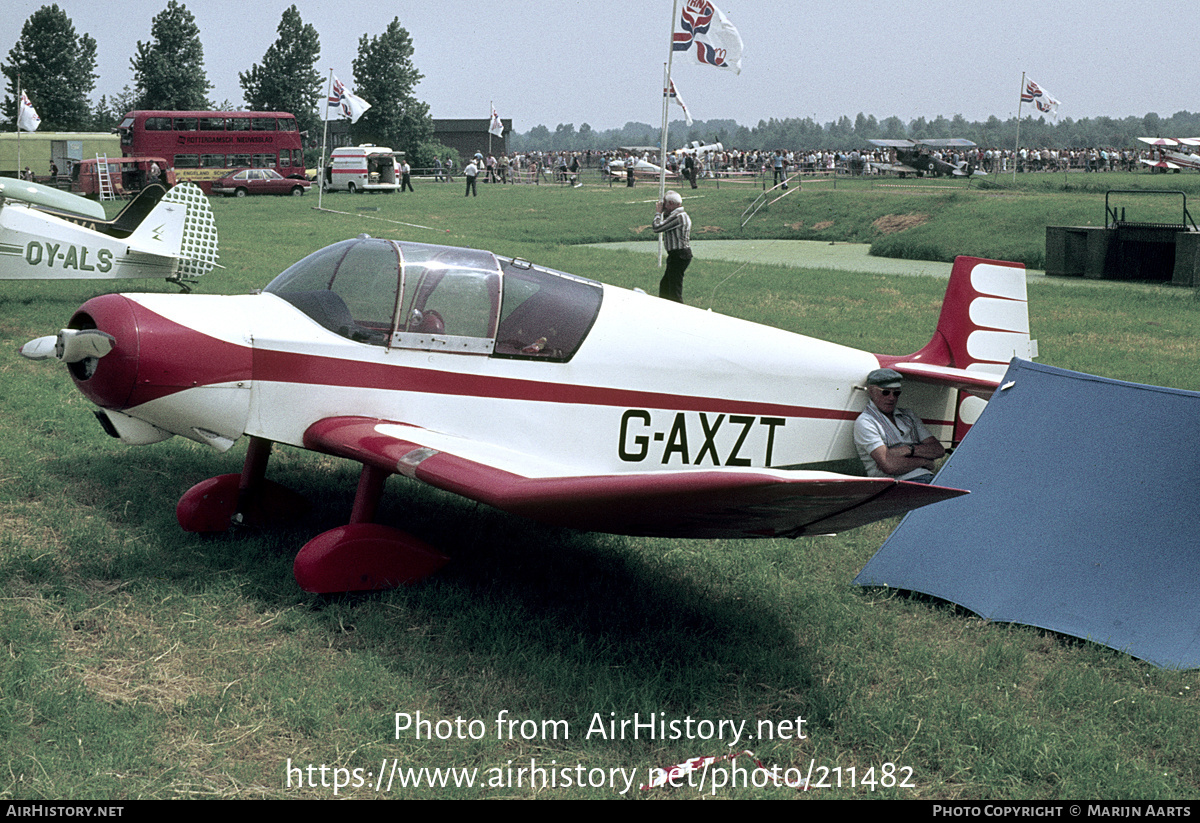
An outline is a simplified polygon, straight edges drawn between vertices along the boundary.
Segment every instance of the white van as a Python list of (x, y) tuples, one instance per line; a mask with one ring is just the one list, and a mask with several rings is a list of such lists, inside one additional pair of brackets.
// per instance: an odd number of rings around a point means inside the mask
[(398, 191), (401, 186), (400, 163), (404, 152), (393, 152), (390, 148), (364, 144), (358, 146), (342, 147), (333, 150), (329, 164), (325, 170), (325, 190), (357, 192), (372, 191)]

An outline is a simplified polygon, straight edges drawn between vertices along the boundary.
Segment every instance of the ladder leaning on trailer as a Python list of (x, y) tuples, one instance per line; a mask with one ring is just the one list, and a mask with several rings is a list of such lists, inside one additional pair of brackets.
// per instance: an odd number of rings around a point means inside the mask
[(115, 200), (116, 197), (113, 186), (106, 154), (96, 154), (96, 165), (99, 190), (99, 200), (104, 201)]

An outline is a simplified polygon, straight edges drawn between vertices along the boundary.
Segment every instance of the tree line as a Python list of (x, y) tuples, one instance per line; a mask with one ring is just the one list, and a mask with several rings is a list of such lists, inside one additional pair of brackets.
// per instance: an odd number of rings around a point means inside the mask
[[(669, 149), (676, 149), (696, 139), (703, 143), (720, 142), (727, 147), (750, 151), (792, 150), (796, 149), (846, 151), (868, 148), (870, 139), (901, 139), (966, 138), (985, 148), (1011, 149), (1017, 144), (1018, 119), (1014, 116), (1002, 121), (993, 115), (985, 121), (968, 121), (960, 115), (904, 121), (894, 116), (878, 121), (875, 116), (859, 113), (853, 121), (847, 116), (822, 124), (810, 118), (762, 119), (756, 126), (747, 127), (730, 120), (695, 121), (689, 128), (683, 121), (672, 121), (669, 128)], [(1155, 113), (1121, 118), (1102, 117), (1074, 120), (1066, 116), (1053, 123), (1040, 116), (1024, 115), (1019, 124), (1020, 145), (1027, 148), (1076, 149), (1097, 147), (1122, 148), (1146, 148), (1137, 137), (1200, 137), (1200, 113), (1181, 111), (1166, 119)], [(577, 130), (573, 124), (559, 124), (553, 132), (543, 124), (509, 138), (509, 147), (517, 151), (601, 151), (628, 146), (657, 146), (661, 140), (660, 127), (638, 122), (629, 122), (619, 129), (595, 130), (585, 122)]]
[[(236, 107), (228, 101), (211, 102), (199, 29), (192, 14), (177, 0), (172, 0), (151, 22), (149, 41), (139, 41), (130, 63), (133, 83), (118, 94), (89, 103), (96, 83), (96, 41), (87, 34), (78, 35), (68, 15), (55, 4), (41, 7), (25, 22), (19, 39), (0, 68), (8, 81), (3, 114), (15, 123), (18, 82), (29, 93), (47, 131), (109, 131), (130, 110), (228, 110)], [(981, 146), (1007, 148), (1017, 144), (1018, 118), (967, 121), (961, 115), (904, 121), (894, 115), (881, 120), (860, 112), (853, 121), (847, 116), (822, 124), (809, 117), (761, 120), (752, 128), (729, 120), (697, 121), (689, 128), (680, 120), (671, 124), (671, 149), (692, 141), (715, 142), (745, 150), (801, 149), (848, 151), (865, 148), (871, 138), (967, 138)], [(414, 66), (412, 38), (396, 17), (379, 36), (362, 35), (353, 65), (355, 92), (373, 105), (351, 129), (351, 140), (389, 146), (406, 151), (414, 165), (425, 166), (448, 150), (434, 142), (429, 107), (412, 93), (422, 76)], [(238, 75), (248, 110), (292, 112), (309, 135), (319, 134), (323, 78), (315, 67), (321, 51), (318, 34), (293, 5), (282, 14), (277, 37), (260, 62)], [(1182, 111), (1164, 119), (1154, 112), (1141, 117), (1048, 120), (1027, 115), (1019, 123), (1021, 145), (1030, 148), (1138, 147), (1140, 136), (1200, 136), (1200, 114)], [(600, 151), (622, 146), (657, 146), (659, 127), (631, 122), (619, 129), (595, 130), (589, 125), (559, 124), (552, 133), (544, 124), (510, 136), (509, 148), (516, 151)]]
[[(89, 98), (96, 85), (96, 42), (89, 34), (77, 34), (71, 19), (55, 4), (41, 7), (29, 17), (1, 69), (8, 81), (3, 113), (10, 123), (15, 123), (18, 81), (41, 116), (41, 131), (110, 131), (131, 110), (231, 110), (236, 107), (228, 101), (215, 103), (207, 97), (212, 88), (205, 71), (203, 45), (194, 16), (179, 0), (169, 0), (166, 8), (151, 21), (150, 39), (138, 42), (130, 64), (133, 82), (111, 98), (103, 94), (93, 107)], [(416, 99), (412, 91), (422, 77), (412, 62), (414, 50), (410, 36), (396, 17), (379, 36), (361, 36), (353, 66), (355, 92), (372, 106), (350, 129), (353, 141), (386, 145), (405, 151), (414, 159), (444, 151), (432, 141), (433, 127), (428, 105)], [(304, 22), (295, 4), (282, 14), (276, 41), (267, 49), (261, 62), (238, 74), (247, 109), (254, 111), (285, 111), (295, 114), (300, 128), (315, 137), (320, 135), (324, 79), (315, 67), (321, 51), (316, 27)]]

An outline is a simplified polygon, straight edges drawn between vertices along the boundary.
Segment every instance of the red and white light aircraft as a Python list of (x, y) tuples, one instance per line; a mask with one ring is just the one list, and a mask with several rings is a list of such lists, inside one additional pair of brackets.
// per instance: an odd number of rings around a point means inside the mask
[(1160, 138), (1138, 137), (1139, 140), (1153, 146), (1156, 150), (1156, 156), (1151, 159), (1142, 158), (1140, 162), (1151, 167), (1152, 171), (1166, 172), (1170, 171), (1177, 172), (1183, 169), (1190, 169), (1200, 171), (1200, 154), (1192, 153), (1187, 147), (1200, 147), (1200, 138)]
[(1024, 269), (1018, 264), (958, 258), (935, 335), (928, 345), (908, 357), (879, 356), (648, 296), (480, 251), (359, 237), (318, 251), (281, 273), (261, 294), (242, 296), (110, 294), (88, 300), (61, 333), (24, 344), (22, 355), (62, 360), (110, 434), (137, 445), (178, 435), (225, 450), (244, 434), (251, 438), (243, 471), (202, 482), (184, 494), (176, 510), (183, 529), (225, 531), (232, 521), (261, 521), (288, 504), (291, 493), (264, 478), (273, 442), (353, 459), (364, 464), (349, 525), (314, 537), (295, 558), (296, 579), (305, 590), (323, 592), (384, 588), (431, 574), (446, 558), (411, 535), (371, 522), (388, 476), (396, 473), (541, 522), (612, 533), (693, 537), (767, 537), (836, 532), (965, 493), (961, 490), (864, 477), (852, 443), (852, 424), (867, 401), (861, 385), (868, 372), (885, 364), (909, 376), (904, 397), (944, 442), (957, 441), (996, 386), (1011, 356), (1036, 356), (1028, 331)]

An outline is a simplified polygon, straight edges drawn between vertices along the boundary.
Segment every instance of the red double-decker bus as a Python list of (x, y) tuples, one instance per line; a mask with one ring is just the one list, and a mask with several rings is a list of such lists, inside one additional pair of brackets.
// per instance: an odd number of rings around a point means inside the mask
[(302, 139), (294, 114), (278, 112), (221, 111), (132, 111), (125, 116), (117, 128), (124, 156), (152, 156), (165, 158), (179, 180), (192, 180), (207, 193), (213, 181), (238, 168), (270, 168), (285, 177), (303, 178), (305, 174)]

